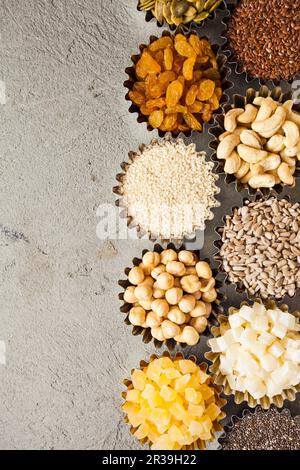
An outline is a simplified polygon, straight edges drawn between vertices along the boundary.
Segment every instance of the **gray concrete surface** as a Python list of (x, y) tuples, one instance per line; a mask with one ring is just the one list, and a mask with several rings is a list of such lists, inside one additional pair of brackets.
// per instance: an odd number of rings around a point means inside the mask
[(126, 241), (102, 242), (96, 238), (96, 209), (100, 203), (115, 201), (111, 190), (119, 165), (126, 157), (129, 150), (150, 139), (143, 126), (137, 126), (134, 117), (128, 114), (123, 90), (124, 70), (137, 46), (156, 29), (155, 24), (147, 25), (132, 0), (0, 0), (0, 79), (6, 83), (7, 103), (0, 107), (0, 338), (6, 342), (7, 366), (0, 366), (0, 449), (128, 449), (137, 447), (122, 419), (119, 407), (122, 380), (135, 365), (152, 351), (151, 346), (146, 347), (126, 329), (119, 312), (118, 287), (116, 282), (122, 275), (122, 271), (147, 243)]

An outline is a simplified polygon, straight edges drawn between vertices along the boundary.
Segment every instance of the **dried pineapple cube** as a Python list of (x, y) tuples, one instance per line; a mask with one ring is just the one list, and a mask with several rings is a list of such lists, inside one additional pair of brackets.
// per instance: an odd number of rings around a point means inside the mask
[(179, 444), (183, 446), (190, 445), (195, 441), (195, 440), (191, 433), (186, 429), (185, 430), (183, 426), (181, 429), (182, 429), (183, 435), (183, 439), (179, 441)]
[(202, 384), (199, 389), (200, 393), (201, 393), (204, 400), (206, 401), (212, 397), (214, 396), (214, 389), (205, 384)]
[(207, 415), (213, 423), (214, 420), (215, 421), (220, 414), (221, 412), (220, 408), (214, 403), (211, 403), (205, 411), (205, 415)]
[(137, 439), (141, 440), (147, 437), (149, 432), (149, 425), (146, 423), (142, 423), (139, 427), (135, 432), (134, 434), (137, 438)]
[(152, 444), (151, 450), (173, 450), (174, 448), (174, 443), (170, 438), (168, 435), (164, 434), (164, 435), (158, 437), (158, 438), (153, 445)]
[(164, 401), (169, 402), (176, 400), (177, 396), (177, 394), (173, 389), (168, 386), (164, 385), (161, 389), (160, 394)]
[(165, 376), (171, 380), (176, 379), (181, 377), (181, 375), (179, 371), (173, 368), (169, 368), (164, 370), (164, 374), (167, 375)]
[(185, 399), (189, 402), (194, 404), (198, 404), (201, 403), (202, 399), (202, 396), (200, 392), (198, 392), (193, 388), (189, 388), (185, 389)]
[(162, 373), (159, 378), (156, 382), (159, 387), (165, 386), (170, 384), (171, 383), (171, 379), (170, 379), (165, 375), (167, 374)]
[(188, 408), (188, 413), (189, 411), (190, 415), (200, 417), (198, 418), (202, 417), (203, 414), (205, 410), (204, 406), (199, 405), (195, 405), (191, 403), (189, 403)]
[(180, 370), (182, 374), (191, 374), (197, 371), (197, 366), (193, 361), (189, 360), (181, 360), (179, 361), (178, 362), (179, 370)]
[(175, 363), (168, 357), (163, 357), (159, 359), (158, 358), (158, 362), (160, 366), (164, 369), (173, 368), (175, 368)]
[(176, 425), (173, 425), (169, 428), (168, 433), (168, 434), (170, 438), (173, 442), (177, 442), (181, 441), (184, 437), (183, 433), (182, 432), (180, 427)]
[(203, 431), (203, 425), (197, 421), (192, 421), (190, 425), (189, 426), (189, 432), (194, 436), (199, 436)]
[(167, 426), (169, 426), (171, 419), (172, 416), (171, 415), (169, 411), (163, 408), (157, 408), (153, 409), (148, 419), (148, 420), (157, 425), (159, 423), (161, 423)]
[(133, 385), (134, 388), (140, 391), (143, 391), (146, 385), (147, 381), (146, 375), (145, 375), (143, 371), (139, 370), (135, 369), (137, 370), (134, 370), (131, 376), (131, 378)]
[(133, 415), (138, 414), (140, 410), (140, 408), (136, 403), (126, 402), (122, 405), (122, 409), (125, 413)]
[(205, 413), (199, 420), (199, 421), (202, 425), (204, 430), (204, 432), (210, 432), (213, 426), (212, 423), (211, 419)]
[(132, 389), (134, 390), (129, 390), (126, 395), (126, 400), (129, 402), (139, 403), (140, 399), (140, 394), (142, 393), (138, 390)]
[(179, 378), (175, 379), (175, 385), (174, 387), (177, 392), (184, 392), (185, 389), (191, 378), (191, 374), (187, 374), (185, 375), (184, 375)]
[(185, 417), (187, 413), (185, 409), (181, 404), (177, 402), (174, 402), (170, 404), (169, 409), (170, 413), (174, 416), (174, 418), (178, 420), (178, 421), (182, 421)]

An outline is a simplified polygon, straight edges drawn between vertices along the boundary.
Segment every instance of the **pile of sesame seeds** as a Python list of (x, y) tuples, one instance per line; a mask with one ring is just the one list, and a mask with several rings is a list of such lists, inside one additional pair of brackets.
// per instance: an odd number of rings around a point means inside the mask
[(127, 215), (133, 219), (133, 223), (140, 228), (142, 232), (147, 233), (156, 238), (169, 239), (180, 239), (185, 235), (191, 235), (198, 229), (203, 230), (205, 226), (205, 221), (214, 218), (211, 209), (218, 205), (215, 196), (219, 191), (216, 185), (217, 176), (213, 172), (213, 164), (206, 161), (204, 152), (197, 152), (194, 144), (186, 146), (182, 140), (174, 141), (164, 139), (160, 141), (154, 141), (137, 154), (127, 169), (123, 184), (123, 203), (127, 209)]

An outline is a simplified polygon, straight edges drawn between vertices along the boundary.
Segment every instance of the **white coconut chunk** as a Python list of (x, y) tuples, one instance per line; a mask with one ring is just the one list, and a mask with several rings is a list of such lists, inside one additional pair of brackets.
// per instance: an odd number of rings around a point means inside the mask
[(239, 313), (234, 314), (230, 315), (228, 320), (231, 327), (232, 328), (237, 328), (243, 325), (246, 321)]
[(261, 343), (267, 346), (271, 345), (276, 339), (276, 337), (267, 332), (263, 332), (260, 336), (259, 334), (258, 341)]
[(279, 358), (280, 357), (284, 354), (285, 350), (281, 345), (279, 341), (275, 341), (272, 345), (268, 350), (275, 358)]
[(285, 336), (287, 332), (287, 328), (283, 325), (279, 323), (275, 325), (274, 325), (272, 329), (271, 328), (271, 333), (281, 339), (283, 339)]
[(272, 372), (278, 368), (280, 364), (276, 358), (271, 354), (270, 353), (266, 353), (265, 355), (261, 357), (260, 361), (263, 368), (265, 370), (268, 372)]

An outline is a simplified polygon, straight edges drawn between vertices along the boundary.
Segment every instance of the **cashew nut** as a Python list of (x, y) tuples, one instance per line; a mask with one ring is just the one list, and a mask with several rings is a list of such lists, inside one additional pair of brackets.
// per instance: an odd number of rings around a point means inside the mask
[(291, 172), (290, 168), (287, 163), (283, 162), (284, 163), (281, 163), (277, 170), (278, 175), (281, 181), (286, 184), (289, 185), (293, 185), (294, 181), (294, 178)]
[(284, 140), (285, 146), (288, 148), (292, 148), (297, 145), (298, 142), (300, 138), (299, 128), (298, 127), (294, 122), (286, 120), (282, 127), (282, 128), (286, 136)]
[(279, 155), (274, 153), (275, 154), (271, 153), (273, 154), (269, 154), (261, 163), (263, 167), (266, 172), (277, 169), (279, 166), (281, 162), (281, 159)]
[(232, 174), (236, 173), (239, 169), (241, 165), (241, 161), (240, 157), (236, 151), (233, 151), (231, 155), (228, 157), (226, 159), (224, 167), (224, 171), (228, 174)]
[(296, 146), (295, 146), (291, 148), (284, 148), (283, 151), (285, 155), (289, 157), (293, 157), (297, 155), (300, 151), (300, 139), (299, 141)]
[(261, 106), (265, 99), (265, 98), (261, 96), (258, 96), (254, 99), (253, 104), (257, 106)]
[(287, 119), (293, 122), (299, 127), (300, 127), (300, 114), (292, 110), (294, 103), (292, 100), (289, 100), (284, 103), (283, 102), (283, 107), (285, 108), (287, 112)]
[(266, 97), (268, 98), (265, 98), (261, 105), (257, 115), (256, 117), (256, 121), (262, 121), (268, 119), (277, 108), (278, 104), (270, 97)]
[(249, 181), (249, 185), (253, 188), (255, 189), (260, 188), (270, 188), (274, 186), (275, 186), (275, 178), (274, 176), (270, 174), (265, 173), (263, 174), (259, 174), (251, 177)]
[(230, 134), (221, 141), (218, 147), (217, 152), (217, 158), (220, 159), (225, 159), (229, 157), (232, 153), (233, 151), (240, 142), (240, 138), (239, 135), (235, 134)]
[(245, 161), (249, 163), (256, 163), (262, 160), (267, 157), (268, 153), (266, 151), (253, 148), (243, 144), (239, 144), (237, 148), (239, 156)]
[(296, 161), (295, 157), (289, 157), (283, 154), (283, 152), (281, 152), (281, 157), (282, 161), (286, 163), (292, 168), (296, 166)]
[(277, 185), (281, 183), (281, 181), (278, 175), (277, 170), (277, 169), (275, 170), (270, 170), (268, 173), (274, 176), (275, 180), (275, 185)]
[(242, 124), (248, 124), (252, 123), (255, 119), (257, 115), (258, 111), (256, 107), (251, 104), (247, 104), (245, 107), (245, 111), (241, 114), (238, 116), (237, 121)]
[(282, 107), (278, 107), (273, 115), (267, 119), (263, 121), (257, 121), (252, 124), (252, 129), (257, 132), (264, 137), (269, 138), (276, 134), (278, 130), (282, 127), (286, 117), (286, 109)]
[(245, 112), (244, 111), (242, 108), (235, 108), (231, 110), (225, 115), (224, 123), (224, 127), (226, 131), (232, 132), (236, 129), (237, 125), (237, 117)]
[(260, 175), (260, 174), (264, 174), (265, 172), (264, 168), (261, 163), (253, 163), (255, 164), (250, 164), (250, 170), (253, 176)]
[(261, 149), (262, 147), (261, 142), (259, 137), (254, 131), (247, 129), (246, 129), (241, 132), (240, 137), (242, 143), (249, 146), (257, 149)]
[(242, 160), (240, 168), (238, 170), (235, 174), (236, 178), (240, 180), (241, 179), (249, 172), (250, 168), (250, 164)]
[(266, 145), (267, 150), (268, 150), (271, 152), (281, 152), (284, 148), (284, 136), (283, 136), (279, 134), (275, 134), (269, 139)]
[(247, 171), (249, 172), (240, 180), (242, 184), (248, 184), (248, 183), (252, 176), (253, 176), (251, 171)]
[(220, 142), (225, 139), (225, 137), (229, 136), (230, 134), (231, 136), (231, 132), (226, 131), (222, 133), (218, 138)]

